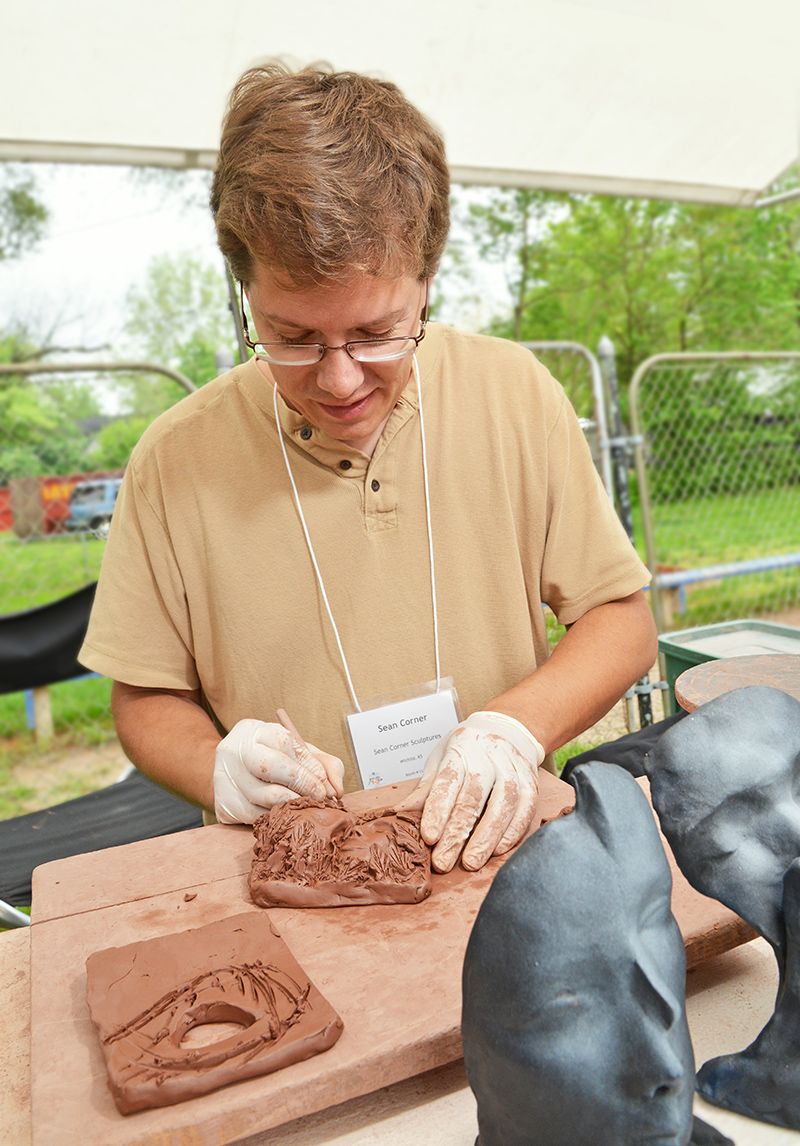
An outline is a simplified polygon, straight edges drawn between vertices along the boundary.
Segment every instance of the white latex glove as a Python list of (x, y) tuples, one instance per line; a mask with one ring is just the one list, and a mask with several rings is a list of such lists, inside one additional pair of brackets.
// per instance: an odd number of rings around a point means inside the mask
[(502, 713), (481, 711), (473, 714), (440, 740), (429, 756), (418, 788), (398, 808), (406, 810), (422, 808), (421, 833), (426, 844), (433, 845), (432, 866), (438, 873), (451, 870), (472, 832), (462, 858), (463, 868), (477, 871), (493, 855), (503, 854), (519, 842), (527, 830), (533, 817), (539, 790), (538, 769), (545, 756), (544, 748), (525, 726), (515, 719)]
[(217, 747), (213, 779), (217, 820), (222, 823), (253, 823), (270, 806), (303, 796), (319, 800), (342, 796), (344, 768), (341, 760), (295, 738), (282, 725), (251, 719), (240, 720)]

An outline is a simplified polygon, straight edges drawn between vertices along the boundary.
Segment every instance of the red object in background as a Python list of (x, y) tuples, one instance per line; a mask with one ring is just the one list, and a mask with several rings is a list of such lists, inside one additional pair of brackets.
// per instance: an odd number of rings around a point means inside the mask
[(50, 477), (41, 479), (40, 494), (45, 516), (47, 533), (61, 531), (63, 524), (69, 516), (69, 498), (73, 488), (80, 480), (84, 480), (82, 475), (75, 477)]
[(7, 487), (2, 487), (0, 490), (0, 531), (11, 530), (13, 522), (10, 500), (10, 493)]
[(78, 483), (88, 480), (123, 476), (124, 469), (109, 471), (94, 471), (70, 475), (38, 476), (11, 480), (7, 489), (0, 489), (0, 529), (13, 528), (18, 537), (22, 538), (64, 532), (65, 523), (70, 514), (69, 498), (72, 491)]

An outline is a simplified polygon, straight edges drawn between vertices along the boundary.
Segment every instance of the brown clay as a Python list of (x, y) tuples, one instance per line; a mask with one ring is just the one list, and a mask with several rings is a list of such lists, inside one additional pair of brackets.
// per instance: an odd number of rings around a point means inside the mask
[(260, 906), (321, 907), (372, 904), (418, 903), (431, 892), (430, 851), (419, 835), (420, 813), (378, 810), (358, 815), (336, 804), (300, 799), (274, 806), (254, 823), (255, 846), (249, 884), (253, 901)]
[[(330, 1048), (344, 1029), (340, 1018), (310, 981), (268, 920), (251, 912), (196, 929), (98, 952), (86, 959), (90, 1015), (100, 1038), (114, 1101), (122, 1114), (185, 1101), (236, 1081), (270, 1073)], [(191, 1031), (208, 1023), (231, 1023), (241, 1028), (228, 1037), (206, 1045), (182, 1045)]]

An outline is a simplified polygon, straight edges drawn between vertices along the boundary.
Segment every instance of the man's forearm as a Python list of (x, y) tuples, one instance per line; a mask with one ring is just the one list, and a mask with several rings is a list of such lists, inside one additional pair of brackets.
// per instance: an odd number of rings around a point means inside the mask
[(546, 663), (530, 676), (486, 705), (486, 709), (502, 712), (514, 717), (529, 728), (548, 753), (568, 742), (605, 715), (632, 684), (651, 669), (657, 655), (657, 632), (646, 600), (642, 591), (592, 609), (570, 627)]
[(199, 692), (186, 692), (145, 689), (114, 682), (112, 693), (112, 709), (119, 738), (128, 758), (147, 776), (192, 803), (207, 809), (214, 809), (213, 771), (216, 747), (221, 738), (209, 716), (201, 706)]

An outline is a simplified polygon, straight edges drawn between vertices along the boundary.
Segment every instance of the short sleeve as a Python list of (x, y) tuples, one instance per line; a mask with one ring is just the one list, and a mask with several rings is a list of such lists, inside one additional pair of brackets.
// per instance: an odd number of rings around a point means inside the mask
[(548, 520), (542, 569), (542, 599), (554, 612), (560, 623), (569, 624), (597, 605), (627, 596), (649, 584), (650, 575), (628, 538), (596, 470), (586, 439), (573, 409), (559, 385), (554, 413), (547, 439), (548, 465), (547, 513)]
[[(200, 684), (194, 657), (191, 626), (183, 579), (171, 544), (161, 503), (160, 486), (153, 462), (135, 453), (128, 467), (114, 513), (89, 626), (79, 659), (86, 667), (124, 683), (142, 687), (196, 689)], [(145, 484), (142, 469), (150, 479)]]

